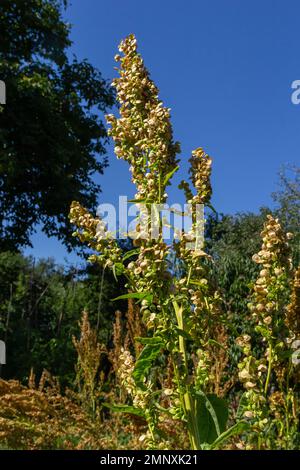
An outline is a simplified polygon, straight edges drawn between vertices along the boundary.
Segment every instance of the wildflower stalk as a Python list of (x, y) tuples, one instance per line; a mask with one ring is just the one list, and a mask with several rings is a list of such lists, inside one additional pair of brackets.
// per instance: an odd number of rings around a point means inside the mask
[[(200, 147), (192, 152), (190, 176), (193, 191), (187, 182), (180, 183), (192, 208), (192, 226), (190, 232), (181, 234), (180, 240), (170, 247), (165, 243), (163, 237), (164, 222), (157, 208), (154, 213), (158, 227), (157, 237), (151, 237), (153, 227), (149, 218), (143, 221), (143, 215), (147, 215), (149, 204), (165, 203), (168, 196), (166, 190), (173, 175), (178, 169), (176, 156), (180, 149), (179, 144), (174, 142), (170, 118), (170, 109), (164, 107), (158, 96), (158, 90), (152, 81), (139, 53), (134, 35), (129, 35), (119, 46), (120, 53), (115, 58), (120, 65), (118, 78), (113, 81), (120, 106), (120, 116), (108, 115), (107, 120), (111, 127), (109, 132), (115, 143), (116, 156), (128, 162), (136, 192), (134, 199), (141, 212), (137, 222), (137, 235), (134, 240), (136, 258), (126, 264), (118, 244), (105, 230), (101, 221), (91, 216), (76, 201), (71, 205), (70, 219), (78, 228), (74, 235), (98, 252), (89, 259), (113, 270), (116, 275), (122, 274), (127, 280), (128, 297), (139, 298), (141, 315), (147, 331), (146, 337), (136, 339), (144, 346), (136, 359), (125, 349), (121, 355), (119, 371), (131, 402), (129, 411), (144, 416), (148, 424), (147, 447), (152, 448), (164, 444), (160, 442), (158, 424), (162, 418), (162, 402), (168, 397), (169, 405), (164, 412), (185, 421), (193, 450), (209, 444), (202, 435), (208, 419), (220, 444), (220, 428), (212, 403), (219, 399), (214, 396), (208, 398), (206, 394), (210, 380), (211, 360), (207, 346), (211, 331), (211, 323), (219, 320), (219, 295), (208, 286), (204, 265), (209, 259), (202, 249), (199, 237), (199, 222), (196, 216), (197, 205), (209, 203), (211, 192), (210, 178), (211, 159)], [(172, 389), (158, 386), (160, 376), (158, 362), (165, 363), (169, 357), (173, 365), (175, 378)], [(174, 278), (168, 268), (168, 258), (174, 251), (184, 264), (185, 274), (180, 278)], [(206, 413), (209, 408), (210, 415), (203, 424), (197, 416)], [(226, 405), (218, 401), (219, 410)], [(194, 249), (189, 248), (189, 243), (194, 243)], [(224, 417), (227, 411), (222, 410)], [(189, 339), (188, 346), (185, 337)]]
[(258, 448), (287, 448), (291, 439), (292, 430), (298, 425), (293, 415), (293, 405), (297, 399), (295, 389), (295, 380), (291, 382), (294, 372), (291, 362), (292, 345), (298, 334), (293, 330), (295, 314), (295, 296), (292, 290), (292, 302), (288, 306), (291, 278), (293, 273), (288, 240), (292, 238), (292, 234), (285, 234), (278, 220), (268, 215), (261, 234), (263, 242), (261, 251), (253, 256), (253, 260), (261, 266), (260, 274), (254, 286), (252, 298), (249, 304), (254, 328), (262, 340), (260, 347), (262, 352), (259, 358), (251, 349), (251, 338), (246, 335), (237, 339), (238, 344), (243, 348), (244, 356), (239, 366), (240, 370), (239, 377), (243, 383), (246, 390), (244, 397), (244, 415), (251, 421), (253, 434), (249, 442), (250, 447), (256, 440)]

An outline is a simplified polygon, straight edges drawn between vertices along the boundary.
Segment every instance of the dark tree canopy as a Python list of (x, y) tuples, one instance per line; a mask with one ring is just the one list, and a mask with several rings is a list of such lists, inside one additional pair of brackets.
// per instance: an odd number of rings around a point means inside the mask
[(98, 70), (85, 60), (80, 62), (76, 58), (70, 59), (67, 53), (71, 42), (69, 38), (70, 28), (63, 18), (63, 11), (66, 2), (58, 0), (0, 0), (0, 79), (6, 83), (6, 105), (0, 107), (0, 249), (15, 249), (30, 244), (30, 236), (38, 223), (48, 236), (56, 236), (70, 248), (74, 242), (71, 236), (72, 230), (67, 218), (71, 201), (75, 199), (91, 210), (95, 208), (99, 187), (94, 180), (95, 173), (102, 173), (108, 161), (105, 155), (106, 131), (100, 115), (113, 104), (114, 98), (111, 89)]
[(300, 167), (296, 165), (284, 165), (279, 172), (279, 190), (272, 194), (273, 198), (277, 205), (276, 212), (276, 216), (278, 216), (286, 231), (292, 232), (294, 236), (290, 243), (293, 248), (293, 257), (296, 265), (300, 263)]

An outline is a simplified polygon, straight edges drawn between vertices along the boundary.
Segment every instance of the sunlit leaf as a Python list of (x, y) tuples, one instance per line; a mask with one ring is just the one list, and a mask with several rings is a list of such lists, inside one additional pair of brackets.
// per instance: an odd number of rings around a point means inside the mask
[(143, 410), (140, 409), (133, 406), (125, 405), (113, 404), (107, 403), (103, 403), (103, 406), (110, 409), (115, 412), (132, 414), (133, 415), (139, 416), (144, 418), (145, 415), (144, 414)]
[(174, 174), (179, 168), (179, 166), (176, 167), (169, 172), (165, 177), (163, 183), (165, 187), (167, 184)]
[(144, 382), (144, 378), (145, 378), (153, 363), (159, 354), (162, 348), (163, 344), (162, 342), (158, 342), (153, 344), (146, 344), (141, 352), (135, 365), (134, 370), (132, 375), (134, 379), (137, 386), (141, 388), (145, 388)]
[(221, 445), (228, 439), (235, 435), (239, 435), (248, 430), (250, 425), (246, 422), (242, 421), (238, 423), (229, 428), (220, 435), (218, 437), (210, 446), (210, 449), (217, 449)]
[(145, 299), (149, 301), (151, 304), (153, 298), (152, 294), (148, 293), (127, 293), (129, 294), (124, 294), (117, 297), (111, 300), (113, 301), (125, 299), (138, 299), (142, 300)]

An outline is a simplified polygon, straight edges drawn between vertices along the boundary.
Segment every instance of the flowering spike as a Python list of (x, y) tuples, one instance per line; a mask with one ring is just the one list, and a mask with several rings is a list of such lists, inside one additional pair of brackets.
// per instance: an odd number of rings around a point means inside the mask
[(164, 193), (167, 176), (175, 169), (177, 164), (176, 155), (180, 150), (178, 142), (173, 143), (173, 134), (170, 119), (170, 109), (164, 107), (158, 96), (158, 89), (150, 78), (149, 73), (144, 65), (143, 59), (137, 51), (136, 37), (132, 34), (120, 43), (119, 49), (123, 56), (117, 55), (116, 60), (120, 63), (119, 76), (112, 82), (117, 91), (117, 98), (120, 104), (120, 117), (116, 118), (113, 114), (106, 116), (107, 122), (112, 125), (109, 133), (115, 141), (115, 152), (117, 157), (128, 161), (132, 175), (132, 180), (137, 187), (136, 199), (147, 199), (154, 202), (163, 202), (166, 197)]

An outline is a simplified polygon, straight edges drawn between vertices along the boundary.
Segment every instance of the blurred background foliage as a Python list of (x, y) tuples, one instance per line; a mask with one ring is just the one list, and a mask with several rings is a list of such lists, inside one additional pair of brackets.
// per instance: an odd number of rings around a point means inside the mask
[[(76, 355), (72, 342), (72, 335), (78, 335), (79, 329), (78, 323), (84, 310), (88, 311), (91, 324), (98, 332), (98, 338), (101, 343), (108, 344), (111, 338), (111, 332), (116, 304), (110, 300), (117, 296), (122, 288), (122, 282), (117, 284), (112, 275), (107, 272), (102, 277), (102, 268), (95, 266), (88, 266), (79, 270), (71, 267), (67, 269), (56, 265), (52, 259), (36, 261), (32, 258), (26, 258), (21, 253), (3, 252), (0, 255), (0, 336), (5, 340), (7, 347), (7, 364), (2, 370), (2, 377), (9, 378), (18, 378), (23, 382), (27, 382), (31, 367), (39, 376), (45, 368), (55, 375), (60, 377), (61, 385), (70, 385), (74, 378), (74, 368), (76, 361)], [(117, 303), (122, 307), (122, 302)]]

